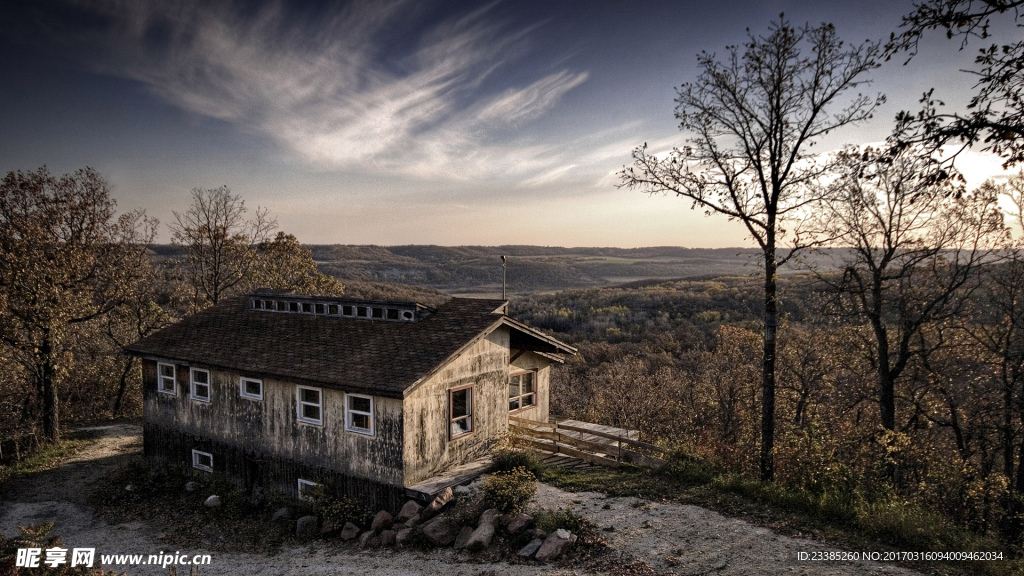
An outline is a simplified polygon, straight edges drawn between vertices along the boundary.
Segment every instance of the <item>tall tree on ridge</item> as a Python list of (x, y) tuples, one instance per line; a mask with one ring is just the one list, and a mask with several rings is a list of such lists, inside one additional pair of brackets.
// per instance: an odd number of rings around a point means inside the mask
[[(750, 34), (742, 49), (732, 45), (721, 60), (706, 51), (697, 56), (701, 74), (678, 90), (676, 113), (682, 131), (692, 133), (685, 148), (660, 157), (648, 153), (646, 144), (633, 151), (634, 164), (620, 172), (620, 185), (650, 193), (675, 194), (692, 201), (692, 207), (740, 221), (761, 249), (764, 268), (764, 323), (760, 475), (763, 480), (774, 480), (774, 459), (776, 334), (780, 316), (776, 272), (800, 250), (820, 241), (801, 229), (800, 218), (807, 208), (820, 200), (825, 187), (817, 185), (833, 166), (829, 159), (816, 156), (807, 151), (817, 139), (837, 129), (866, 120), (885, 97), (858, 94), (839, 105), (848, 93), (867, 82), (866, 74), (878, 66), (880, 43), (868, 42), (855, 46), (844, 46), (831, 24), (796, 29), (781, 17), (770, 25), (767, 37)], [(780, 257), (780, 248), (788, 252)]]

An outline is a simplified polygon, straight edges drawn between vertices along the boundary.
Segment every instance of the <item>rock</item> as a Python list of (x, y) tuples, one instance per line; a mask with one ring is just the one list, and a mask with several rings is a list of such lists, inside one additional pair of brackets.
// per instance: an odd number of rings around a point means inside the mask
[(482, 523), (472, 534), (466, 544), (466, 549), (476, 551), (485, 549), (490, 545), (495, 533), (495, 528), (493, 524), (486, 523)]
[(470, 538), (474, 532), (474, 528), (467, 526), (463, 526), (459, 532), (454, 542), (454, 550), (461, 550), (465, 548)]
[(397, 533), (393, 530), (387, 529), (381, 531), (379, 537), (381, 546), (390, 546), (396, 544)]
[(423, 525), (422, 529), (425, 537), (436, 546), (448, 546), (452, 544), (456, 536), (455, 530), (448, 519), (442, 516), (435, 519)]
[(277, 522), (283, 520), (291, 520), (292, 514), (290, 508), (286, 507), (281, 507), (275, 511), (272, 517), (271, 522)]
[(413, 532), (413, 528), (403, 528), (396, 533), (395, 541), (396, 545), (403, 546), (407, 544), (410, 540)]
[(204, 505), (211, 508), (216, 508), (221, 506), (221, 500), (220, 496), (216, 495), (211, 495), (205, 500)]
[(386, 511), (380, 511), (374, 518), (371, 525), (371, 530), (377, 531), (390, 528), (394, 522), (392, 515)]
[(347, 541), (351, 540), (355, 538), (359, 535), (359, 527), (351, 522), (346, 522), (339, 535), (343, 541)]
[(528, 528), (533, 522), (533, 517), (524, 513), (520, 513), (511, 520), (508, 524), (507, 529), (510, 534), (516, 534)]
[(363, 549), (380, 546), (380, 539), (372, 529), (363, 533), (359, 538), (359, 547)]
[(446, 487), (445, 490), (438, 494), (430, 504), (420, 512), (421, 518), (425, 520), (432, 518), (438, 514), (448, 503), (452, 501), (454, 497), (453, 492), (451, 487)]
[(547, 537), (547, 533), (542, 530), (538, 528), (531, 529), (531, 534), (534, 539), (539, 539), (543, 540)]
[(497, 517), (500, 513), (496, 508), (492, 508), (484, 511), (481, 515), (477, 526), (481, 526), (485, 524), (491, 525), (492, 527), (495, 525), (495, 521)]
[(410, 499), (402, 508), (394, 520), (397, 523), (404, 523), (414, 516), (418, 515), (423, 508), (421, 505)]
[(518, 556), (522, 558), (532, 558), (536, 552), (540, 549), (544, 541), (540, 539), (534, 539), (519, 551)]
[(185, 483), (185, 490), (188, 492), (195, 492), (199, 487), (199, 483), (195, 481), (190, 481)]
[(572, 534), (566, 530), (562, 529), (558, 529), (547, 537), (535, 556), (538, 561), (546, 562), (554, 559), (561, 555), (564, 551), (571, 543)]
[(467, 486), (458, 486), (453, 489), (453, 495), (459, 498), (467, 498), (471, 496), (473, 491)]
[(318, 520), (316, 516), (308, 515), (299, 518), (296, 523), (296, 537), (303, 537), (310, 536), (317, 530), (318, 524)]
[(134, 492), (135, 490), (135, 488), (133, 484), (127, 484), (124, 489), (127, 492)]
[(506, 527), (511, 522), (512, 517), (506, 514), (498, 514), (494, 520), (494, 526), (497, 528), (501, 528)]
[(420, 514), (416, 514), (404, 522), (404, 526), (408, 528), (414, 528), (421, 523), (421, 518)]

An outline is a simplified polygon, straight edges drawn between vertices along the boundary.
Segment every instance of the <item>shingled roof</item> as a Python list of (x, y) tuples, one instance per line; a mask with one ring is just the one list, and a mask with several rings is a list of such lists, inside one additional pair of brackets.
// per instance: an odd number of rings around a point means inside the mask
[[(139, 356), (171, 359), (185, 363), (238, 372), (243, 375), (268, 377), (390, 397), (401, 398), (406, 390), (438, 368), (464, 348), (503, 324), (509, 326), (520, 346), (544, 352), (576, 352), (572, 348), (504, 315), (506, 300), (453, 298), (425, 317), (411, 323), (272, 312), (250, 309), (248, 295), (225, 301), (159, 331), (125, 348), (128, 353)], [(523, 346), (524, 341), (536, 346)]]

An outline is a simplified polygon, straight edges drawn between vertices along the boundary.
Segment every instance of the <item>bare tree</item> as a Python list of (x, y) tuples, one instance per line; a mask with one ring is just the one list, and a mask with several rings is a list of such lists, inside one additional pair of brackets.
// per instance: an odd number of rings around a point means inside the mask
[(839, 155), (844, 171), (831, 187), (832, 192), (822, 217), (827, 219), (835, 245), (848, 248), (840, 264), (841, 275), (821, 275), (836, 296), (836, 311), (845, 318), (864, 325), (862, 350), (876, 373), (880, 421), (885, 430), (896, 431), (896, 385), (912, 358), (926, 358), (943, 344), (942, 338), (928, 338), (927, 328), (960, 315), (972, 291), (978, 287), (980, 268), (1005, 233), (996, 197), (985, 188), (968, 195), (949, 178), (935, 178), (936, 162), (931, 156), (909, 148), (896, 158), (869, 148), (864, 150), (851, 149)]
[[(1019, 240), (1004, 253), (1002, 259), (988, 267), (980, 292), (975, 316), (964, 322), (965, 330), (986, 352), (994, 368), (1001, 403), (996, 427), (999, 433), (1003, 471), (1012, 489), (1024, 494), (1024, 435), (1019, 434), (1024, 428), (1024, 251), (1023, 240)], [(1000, 186), (987, 181), (984, 186), (1010, 200), (1015, 207), (1009, 215), (1015, 220), (1018, 233), (1024, 233), (1024, 172), (1020, 172)]]
[(173, 243), (183, 246), (186, 251), (186, 269), (194, 289), (197, 302), (204, 301), (214, 305), (237, 288), (244, 288), (251, 272), (257, 264), (259, 256), (254, 247), (268, 241), (270, 233), (277, 227), (276, 220), (269, 218), (266, 208), (257, 208), (252, 219), (246, 220), (246, 209), (244, 201), (226, 186), (214, 189), (192, 189), (192, 205), (184, 212), (174, 212), (175, 223), (171, 225)]
[[(881, 45), (871, 42), (847, 47), (838, 39), (832, 24), (797, 29), (782, 20), (771, 24), (768, 36), (750, 36), (743, 48), (727, 47), (727, 55), (719, 62), (714, 54), (702, 52), (697, 59), (702, 71), (695, 82), (683, 85), (678, 91), (676, 114), (682, 130), (690, 133), (689, 146), (660, 158), (648, 153), (646, 144), (633, 152), (634, 165), (620, 172), (620, 185), (650, 193), (672, 193), (693, 201), (692, 207), (742, 222), (762, 251), (764, 270), (764, 329), (760, 473), (762, 480), (774, 479), (774, 441), (776, 333), (780, 315), (776, 281), (777, 270), (801, 249), (816, 242), (798, 224), (807, 208), (819, 201), (824, 187), (818, 184), (831, 167), (831, 161), (808, 152), (817, 139), (839, 128), (868, 119), (883, 96), (846, 95), (866, 82), (865, 75), (876, 67)], [(788, 249), (781, 257), (777, 251)]]
[[(1001, 44), (991, 44), (981, 49), (975, 59), (978, 68), (969, 72), (975, 79), (975, 91), (964, 112), (942, 112), (944, 103), (933, 96), (934, 88), (925, 93), (921, 101), (923, 107), (918, 113), (900, 112), (894, 137), (901, 147), (926, 142), (936, 149), (950, 142), (961, 142), (964, 148), (980, 143), (984, 148), (1004, 157), (1006, 167), (1024, 161), (1024, 66), (1024, 41), (1016, 40)], [(990, 21), (993, 16), (1008, 16), (1018, 23), (1024, 0), (925, 0), (915, 4), (915, 9), (903, 18), (900, 32), (892, 36), (886, 48), (888, 57), (900, 52), (908, 53), (907, 63), (917, 53), (919, 41), (925, 31), (936, 29), (943, 30), (948, 38), (960, 38), (960, 50), (967, 46), (970, 39), (983, 40), (990, 38)]]
[(128, 289), (148, 259), (146, 246), (154, 237), (156, 223), (138, 211), (115, 217), (115, 203), (109, 196), (107, 184), (95, 171), (87, 168), (59, 178), (50, 175), (44, 167), (35, 172), (9, 172), (0, 184), (0, 337), (35, 384), (35, 401), (25, 403), (42, 422), (45, 435), (51, 441), (60, 440), (60, 384), (68, 375), (68, 334), (72, 328), (107, 315), (125, 299)]

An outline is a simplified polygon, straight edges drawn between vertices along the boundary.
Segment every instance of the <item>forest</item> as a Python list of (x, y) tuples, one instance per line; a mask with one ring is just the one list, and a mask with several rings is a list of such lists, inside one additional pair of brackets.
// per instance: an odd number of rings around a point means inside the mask
[(578, 347), (580, 353), (553, 374), (552, 408), (558, 415), (630, 428), (697, 465), (793, 489), (842, 506), (925, 511), (1021, 550), (1024, 545), (1024, 172), (967, 189), (945, 147), (974, 145), (999, 156), (1007, 169), (1024, 160), (1021, 79), (1024, 43), (986, 47), (978, 57), (973, 100), (966, 111), (948, 112), (928, 92), (919, 112), (902, 112), (887, 142), (820, 155), (809, 150), (815, 138), (869, 119), (885, 97), (865, 95), (866, 76), (886, 58), (914, 55), (922, 33), (936, 29), (967, 44), (985, 38), (989, 17), (1015, 17), (1021, 3), (936, 0), (919, 4), (888, 42), (842, 43), (830, 25), (794, 27), (782, 19), (717, 61), (713, 52), (698, 55), (698, 76), (678, 89), (676, 116), (689, 144), (661, 156), (640, 145), (618, 176), (625, 190), (678, 195), (706, 214), (743, 223), (755, 248), (738, 250), (400, 246), (304, 246), (263, 208), (252, 210), (230, 188), (194, 189), (169, 224), (171, 246), (153, 244), (161, 225), (141, 211), (118, 212), (104, 177), (88, 168), (60, 176), (41, 169), (7, 173), (0, 186), (0, 460), (13, 462), (44, 445), (59, 442), (69, 423), (139, 415), (141, 402), (139, 365), (120, 348), (189, 314), (260, 286), (313, 294), (442, 303), (450, 292), (500, 287), (502, 254), (513, 262), (511, 314)]

